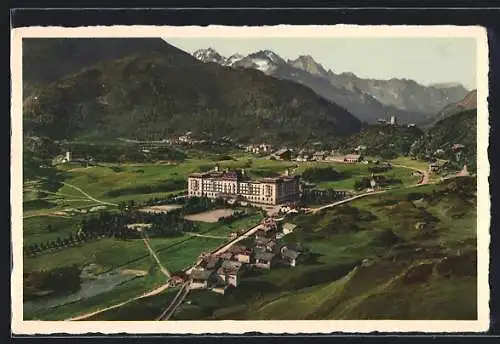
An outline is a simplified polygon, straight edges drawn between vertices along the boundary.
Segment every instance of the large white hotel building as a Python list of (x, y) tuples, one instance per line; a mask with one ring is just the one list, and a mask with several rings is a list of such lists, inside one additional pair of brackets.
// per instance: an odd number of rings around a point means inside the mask
[(220, 171), (217, 166), (213, 171), (202, 173), (193, 173), (188, 176), (188, 197), (229, 198), (239, 198), (248, 202), (274, 205), (288, 203), (292, 203), (300, 200), (300, 181), (298, 176), (284, 176), (254, 180), (250, 179), (243, 170), (239, 171)]

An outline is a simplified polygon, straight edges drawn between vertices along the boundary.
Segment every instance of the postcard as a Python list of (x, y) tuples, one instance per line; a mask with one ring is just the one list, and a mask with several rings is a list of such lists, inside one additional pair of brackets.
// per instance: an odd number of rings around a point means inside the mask
[(486, 30), (478, 26), (300, 26), (280, 25), (263, 27), (193, 26), (26, 27), (11, 30), (12, 111), (11, 198), (12, 216), (12, 331), (16, 334), (84, 333), (183, 334), (262, 333), (485, 332), (489, 325), (489, 233), (490, 213), (488, 143), (488, 48)]

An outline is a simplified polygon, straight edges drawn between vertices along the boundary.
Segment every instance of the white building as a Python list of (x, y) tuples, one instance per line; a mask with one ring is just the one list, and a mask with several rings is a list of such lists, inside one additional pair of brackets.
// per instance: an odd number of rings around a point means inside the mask
[(222, 172), (217, 169), (204, 173), (194, 173), (188, 176), (188, 197), (206, 197), (214, 199), (219, 197), (233, 199), (239, 199), (253, 203), (268, 204), (281, 204), (289, 202), (295, 202), (299, 200), (301, 195), (300, 186), (300, 180), (298, 176), (283, 176), (271, 178), (265, 178), (258, 180), (252, 180), (246, 175), (244, 170), (238, 171), (228, 171)]

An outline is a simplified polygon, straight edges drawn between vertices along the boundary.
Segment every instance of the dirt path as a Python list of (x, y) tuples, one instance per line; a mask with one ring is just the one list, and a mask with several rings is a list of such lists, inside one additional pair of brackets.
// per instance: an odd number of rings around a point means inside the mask
[(422, 180), (417, 183), (416, 185), (425, 185), (429, 183), (429, 175), (428, 171), (424, 170), (414, 167), (407, 166), (405, 165), (393, 164), (392, 166), (404, 168), (416, 171), (422, 174), (423, 176)]
[(147, 237), (145, 233), (141, 231), (142, 238), (147, 248), (151, 255), (155, 260), (160, 268), (161, 272), (168, 278), (172, 277), (171, 276), (170, 272), (163, 266), (161, 262), (156, 253), (151, 246)]
[(117, 206), (117, 204), (112, 203), (99, 200), (90, 195), (80, 188), (76, 186), (65, 182), (61, 182), (61, 183), (78, 191), (81, 193), (89, 199), (101, 204), (109, 205), (113, 206)]
[(123, 306), (131, 302), (156, 295), (162, 292), (168, 288), (168, 282), (148, 292), (136, 297), (133, 297), (127, 300), (117, 304), (108, 307), (102, 308), (92, 312), (77, 316), (72, 318), (66, 319), (66, 321), (73, 321), (84, 320), (103, 312)]

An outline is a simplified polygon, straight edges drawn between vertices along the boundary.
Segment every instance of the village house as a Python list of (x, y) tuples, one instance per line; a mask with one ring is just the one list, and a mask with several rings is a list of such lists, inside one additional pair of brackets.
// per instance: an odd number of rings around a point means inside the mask
[(323, 151), (318, 151), (320, 152), (315, 152), (313, 155), (313, 160), (318, 161), (323, 161), (327, 157), (328, 153)]
[(271, 239), (272, 240), (267, 241), (263, 247), (266, 250), (270, 252), (274, 252), (277, 246), (277, 242), (275, 240)]
[(282, 227), (282, 233), (286, 235), (287, 234), (289, 234), (293, 232), (297, 226), (297, 225), (290, 223), (284, 223)]
[(187, 281), (188, 277), (184, 272), (175, 272), (177, 273), (172, 273), (171, 277), (169, 281), (169, 285), (170, 287), (174, 287), (183, 283), (186, 281)]
[(265, 153), (270, 151), (271, 150), (271, 146), (267, 144), (257, 144), (255, 145), (250, 145), (246, 146), (245, 150), (248, 152), (259, 154), (257, 153)]
[(344, 157), (344, 162), (351, 163), (356, 163), (361, 161), (361, 155), (357, 154), (349, 154)]
[(218, 257), (214, 255), (211, 255), (204, 259), (203, 259), (199, 266), (201, 268), (205, 270), (214, 270), (218, 268), (221, 262), (221, 259)]
[(291, 159), (291, 155), (292, 153), (290, 149), (284, 148), (275, 152), (272, 156), (277, 159), (282, 160), (289, 160)]
[(269, 242), (275, 240), (275, 236), (271, 237), (266, 235), (266, 233), (261, 231), (260, 230), (260, 234), (259, 231), (256, 233), (255, 240), (255, 247), (260, 248), (265, 248), (268, 246)]
[(439, 164), (436, 162), (434, 162), (429, 164), (429, 171), (432, 172), (438, 172), (439, 170)]
[(234, 258), (233, 253), (228, 251), (223, 253), (219, 255), (220, 259), (224, 261), (225, 260), (230, 260)]
[(251, 259), (251, 250), (243, 246), (237, 245), (233, 245), (229, 250), (233, 256), (232, 258), (241, 263), (250, 263)]
[(213, 275), (213, 270), (198, 269), (194, 269), (191, 271), (190, 278), (190, 289), (203, 289), (208, 288), (211, 278)]
[(344, 156), (334, 155), (333, 154), (328, 156), (325, 159), (325, 161), (336, 162), (344, 162)]
[(178, 140), (179, 143), (191, 143), (192, 139), (191, 138), (192, 132), (189, 131), (183, 135), (179, 136), (177, 140)]
[(226, 260), (217, 271), (217, 276), (222, 282), (234, 287), (238, 286), (239, 277), (240, 277), (242, 269), (242, 263), (240, 262)]
[(255, 234), (255, 239), (258, 240), (266, 240), (266, 242), (270, 240), (276, 239), (277, 227), (273, 225), (263, 225)]
[(359, 154), (349, 154), (347, 155), (330, 155), (326, 157), (325, 158), (326, 161), (338, 162), (343, 163), (358, 163), (362, 161), (362, 156)]
[(280, 251), (281, 256), (282, 260), (286, 262), (289, 266), (295, 267), (298, 262), (303, 256), (302, 252), (296, 248), (294, 247), (283, 246)]
[(269, 269), (275, 264), (276, 258), (276, 254), (272, 252), (260, 251), (255, 253), (255, 266), (259, 268), (268, 269)]

